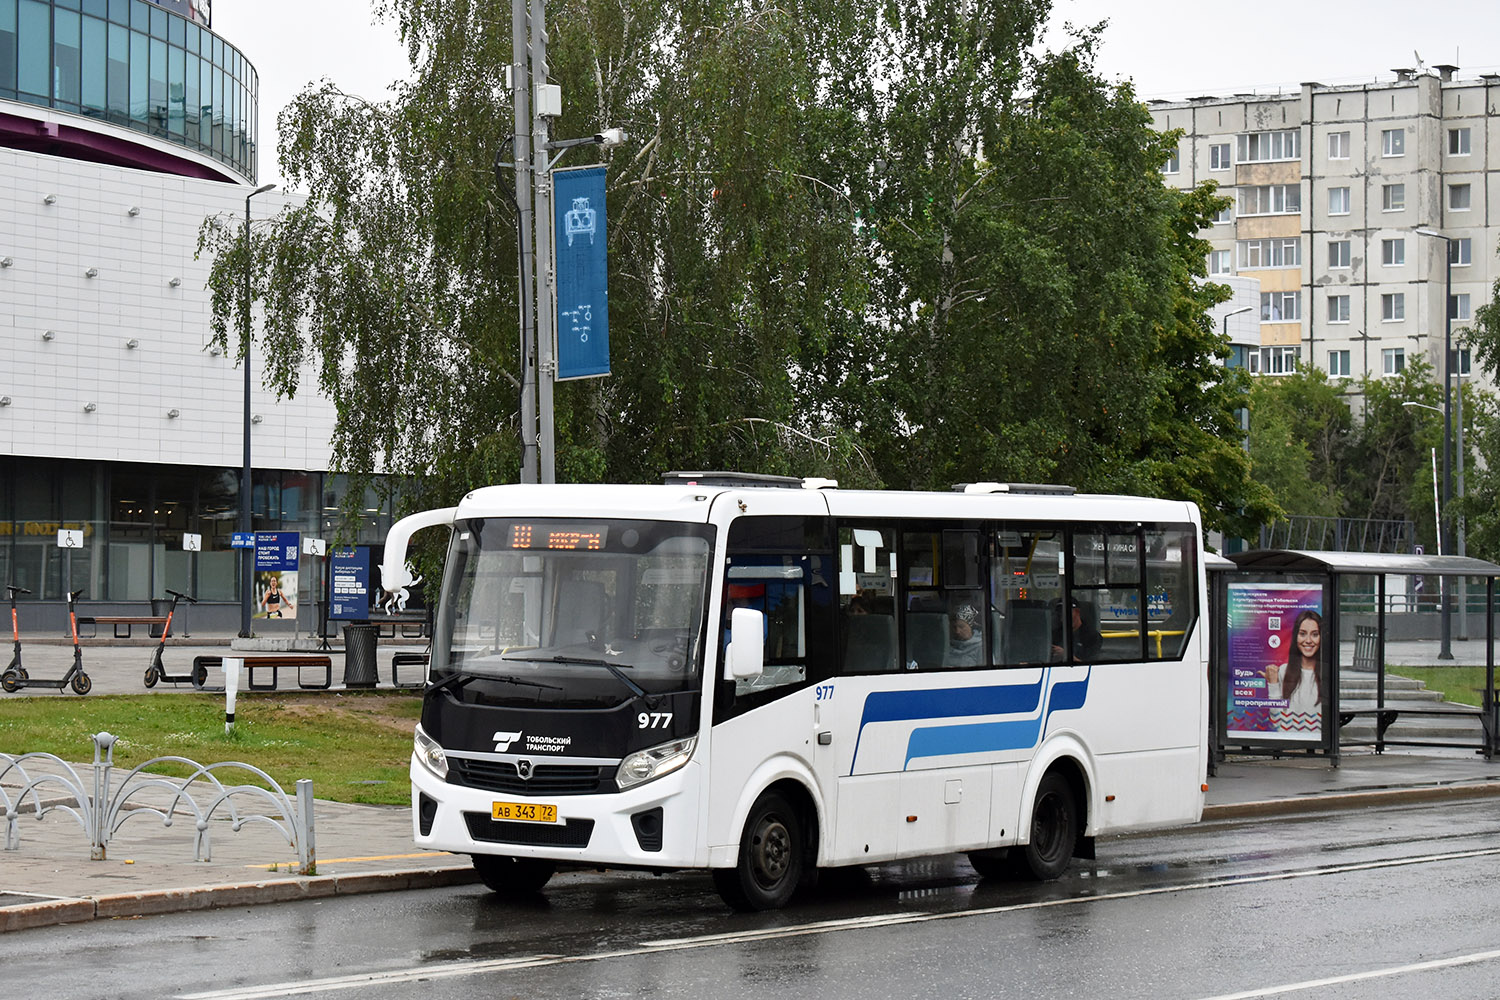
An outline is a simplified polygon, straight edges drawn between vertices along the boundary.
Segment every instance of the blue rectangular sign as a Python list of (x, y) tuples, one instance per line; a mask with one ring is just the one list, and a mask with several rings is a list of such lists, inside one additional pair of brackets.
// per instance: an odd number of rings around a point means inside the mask
[(609, 375), (605, 182), (606, 168), (601, 166), (561, 169), (553, 173), (553, 199), (556, 290), (556, 342), (557, 380)]
[(255, 538), (255, 571), (297, 571), (300, 552), (300, 532), (257, 532)]
[(242, 548), (255, 548), (255, 537), (253, 533), (246, 533), (234, 532), (231, 537), (231, 548), (237, 549)]
[(368, 547), (358, 547), (353, 549), (340, 549), (332, 553), (330, 564), (329, 618), (333, 620), (368, 620), (370, 609), (370, 551)]

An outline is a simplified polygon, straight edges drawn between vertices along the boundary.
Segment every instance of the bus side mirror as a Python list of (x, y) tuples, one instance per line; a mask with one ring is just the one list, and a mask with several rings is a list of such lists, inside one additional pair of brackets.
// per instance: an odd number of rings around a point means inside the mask
[(730, 642), (726, 653), (725, 680), (748, 680), (761, 676), (764, 664), (764, 614), (758, 610), (747, 608), (736, 608), (731, 611)]

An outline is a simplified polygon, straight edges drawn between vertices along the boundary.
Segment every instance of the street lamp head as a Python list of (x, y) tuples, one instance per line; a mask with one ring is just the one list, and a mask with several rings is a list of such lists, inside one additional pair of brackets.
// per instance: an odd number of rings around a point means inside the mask
[(1413, 228), (1413, 232), (1420, 235), (1443, 239), (1447, 239), (1443, 235), (1429, 228), (1423, 227)]
[(628, 140), (629, 135), (619, 128), (609, 128), (595, 134), (594, 139), (602, 148), (609, 149), (620, 145)]
[(258, 187), (247, 196), (247, 198), (275, 189), (278, 186), (274, 183), (268, 183)]
[(1226, 318), (1232, 316), (1252, 311), (1254, 307), (1247, 305), (1248, 306), (1243, 306), (1230, 311), (1225, 314)]

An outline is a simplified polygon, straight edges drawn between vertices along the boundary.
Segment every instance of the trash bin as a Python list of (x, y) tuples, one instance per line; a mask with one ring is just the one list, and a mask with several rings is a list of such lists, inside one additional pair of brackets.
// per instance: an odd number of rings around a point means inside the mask
[[(151, 617), (166, 617), (169, 612), (172, 601), (165, 599), (150, 599)], [(152, 624), (149, 629), (150, 638), (157, 639), (162, 637), (164, 626)]]
[(379, 626), (366, 624), (344, 625), (345, 662), (344, 683), (345, 688), (373, 688), (377, 686), (378, 674), (376, 654)]

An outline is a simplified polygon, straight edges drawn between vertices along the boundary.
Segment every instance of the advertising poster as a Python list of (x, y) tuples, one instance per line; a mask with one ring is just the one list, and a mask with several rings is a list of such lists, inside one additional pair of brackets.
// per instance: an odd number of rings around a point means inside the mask
[(610, 371), (607, 288), (607, 251), (605, 189), (606, 167), (600, 166), (559, 169), (553, 172), (556, 294), (556, 379), (560, 380), (607, 375)]
[(296, 618), (297, 577), (300, 549), (300, 532), (257, 532), (255, 537), (254, 618)]
[(367, 620), (370, 613), (370, 550), (364, 546), (355, 548), (334, 550), (330, 559), (330, 583), (329, 620)]
[(1305, 745), (1321, 744), (1328, 672), (1323, 627), (1323, 587), (1316, 584), (1290, 583), (1230, 583), (1227, 595), (1228, 629), (1228, 696), (1225, 739), (1249, 738)]

